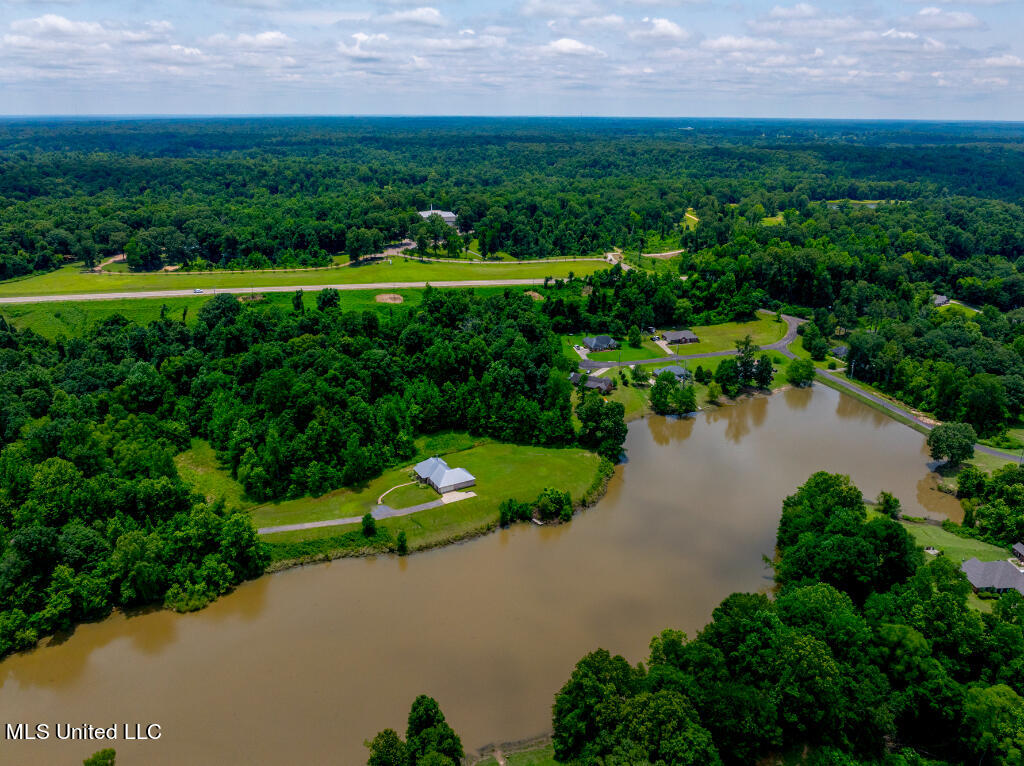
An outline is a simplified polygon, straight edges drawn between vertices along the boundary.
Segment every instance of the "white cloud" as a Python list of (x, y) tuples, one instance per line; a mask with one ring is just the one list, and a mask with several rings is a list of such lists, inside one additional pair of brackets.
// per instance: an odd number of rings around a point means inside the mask
[(440, 11), (432, 7), (419, 7), (412, 9), (396, 11), (380, 16), (378, 21), (391, 24), (414, 24), (430, 26), (443, 26), (445, 21)]
[(1010, 54), (1005, 54), (1000, 56), (990, 57), (983, 60), (984, 65), (995, 67), (1024, 67), (1024, 59), (1018, 56)]
[(719, 52), (738, 52), (769, 51), (776, 50), (782, 47), (777, 41), (766, 38), (758, 38), (747, 36), (726, 35), (705, 40), (700, 44), (703, 49)]
[(578, 40), (570, 38), (561, 38), (543, 46), (543, 50), (547, 52), (559, 55), (589, 56), (605, 57), (605, 53), (592, 45), (586, 44)]
[(952, 30), (975, 29), (983, 27), (982, 22), (971, 13), (962, 11), (944, 11), (939, 8), (932, 6), (921, 9), (912, 21), (920, 28), (934, 30)]
[(632, 39), (656, 39), (680, 41), (689, 39), (689, 33), (673, 21), (663, 18), (644, 18), (643, 21), (647, 26), (629, 33)]
[(609, 14), (599, 17), (592, 17), (584, 18), (579, 21), (579, 25), (584, 28), (591, 29), (622, 29), (625, 25), (625, 19), (621, 16), (617, 14)]
[(291, 37), (277, 30), (272, 30), (255, 34), (241, 33), (233, 38), (223, 34), (215, 35), (208, 39), (209, 43), (222, 46), (245, 48), (254, 48), (263, 49), (283, 47), (295, 41)]
[(790, 7), (778, 6), (774, 6), (769, 14), (769, 18), (780, 19), (799, 19), (812, 18), (818, 15), (817, 9), (813, 6), (807, 3), (799, 3)]
[(590, 17), (598, 15), (600, 8), (593, 0), (527, 0), (521, 7), (521, 12), (527, 16), (539, 16), (553, 18), (569, 18)]
[(355, 44), (349, 45), (339, 41), (336, 49), (339, 53), (348, 58), (358, 61), (380, 61), (383, 57), (383, 52), (379, 50), (372, 50), (376, 47), (379, 48), (381, 43), (387, 42), (390, 38), (385, 34), (368, 34), (361, 31), (350, 36), (355, 40)]

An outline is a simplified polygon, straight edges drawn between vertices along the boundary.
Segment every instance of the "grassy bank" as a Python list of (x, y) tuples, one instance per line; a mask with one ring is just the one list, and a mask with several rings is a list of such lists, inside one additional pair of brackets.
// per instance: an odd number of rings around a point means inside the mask
[[(499, 503), (508, 498), (531, 502), (547, 486), (570, 492), (575, 503), (579, 503), (598, 478), (600, 459), (595, 454), (579, 449), (553, 449), (513, 445), (490, 442), (452, 453), (446, 458), (452, 467), (464, 467), (476, 476), (475, 497), (406, 516), (382, 520), (376, 526), (387, 538), (370, 542), (363, 538), (358, 524), (270, 534), (264, 536), (275, 562), (313, 559), (356, 554), (368, 549), (387, 549), (400, 530), (406, 532), (410, 550), (431, 547), (482, 533), (497, 526)], [(362, 515), (368, 511), (382, 493), (395, 486), (410, 481), (410, 465), (385, 472), (362, 488), (338, 490), (317, 498), (304, 498), (260, 506), (252, 511), (257, 528)], [(415, 498), (419, 502), (438, 497), (432, 494)], [(384, 501), (394, 507), (402, 507), (389, 496)], [(393, 493), (405, 493), (406, 487)]]
[(289, 286), (456, 280), (515, 279), (542, 279), (547, 276), (565, 278), (571, 272), (582, 277), (608, 266), (604, 262), (593, 261), (534, 263), (504, 263), (484, 264), (470, 261), (454, 263), (416, 262), (397, 257), (389, 261), (376, 261), (353, 267), (326, 270), (275, 272), (192, 274), (185, 272), (132, 273), (82, 273), (79, 266), (69, 266), (41, 275), (4, 281), (0, 285), (0, 296), (29, 296), (34, 295), (190, 289), (241, 288), (268, 286)]
[(254, 504), (246, 497), (242, 485), (218, 462), (214, 448), (207, 441), (193, 438), (190, 449), (175, 456), (174, 461), (182, 480), (211, 502), (222, 498), (229, 507), (247, 508)]
[(961, 537), (939, 526), (920, 522), (903, 521), (902, 524), (921, 547), (935, 547), (958, 564), (969, 558), (977, 558), (982, 561), (995, 561), (1007, 558), (1008, 550), (975, 539)]
[[(683, 355), (735, 350), (735, 343), (749, 334), (754, 343), (760, 346), (769, 345), (782, 339), (786, 332), (786, 325), (782, 322), (776, 322), (774, 318), (761, 317), (747, 322), (732, 322), (706, 326), (695, 326), (691, 328), (699, 339), (698, 343), (686, 344), (673, 347), (676, 353)], [(660, 335), (664, 330), (659, 330)]]

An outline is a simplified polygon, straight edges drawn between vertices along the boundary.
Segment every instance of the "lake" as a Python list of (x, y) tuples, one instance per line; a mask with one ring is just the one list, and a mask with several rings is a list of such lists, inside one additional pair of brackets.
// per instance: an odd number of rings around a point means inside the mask
[[(818, 469), (848, 473), (870, 499), (883, 489), (894, 492), (908, 514), (959, 517), (957, 500), (937, 491), (923, 436), (833, 389), (787, 390), (685, 419), (651, 417), (629, 424), (628, 461), (618, 467), (603, 500), (564, 526), (523, 525), (450, 547), (411, 556), (352, 559), (289, 570), (244, 585), (203, 611), (186, 615), (157, 611), (80, 626), (71, 636), (0, 663), (0, 713), (4, 722), (92, 724), (158, 723), (163, 736), (156, 742), (115, 742), (119, 764), (204, 764), (365, 763), (364, 741), (386, 726), (404, 731), (409, 705), (420, 692), (435, 696), (469, 751), (491, 742), (519, 739), (549, 730), (552, 699), (582, 654), (602, 646), (635, 662), (645, 659), (649, 638), (667, 626), (694, 633), (706, 623), (713, 608), (730, 592), (767, 590), (773, 585), (761, 557), (772, 555), (782, 499)], [(25, 764), (76, 763), (105, 743), (57, 741), (4, 742), (3, 762)]]

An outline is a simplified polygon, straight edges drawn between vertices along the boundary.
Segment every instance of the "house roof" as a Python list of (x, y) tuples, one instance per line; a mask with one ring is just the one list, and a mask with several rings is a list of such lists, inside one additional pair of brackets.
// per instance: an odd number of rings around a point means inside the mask
[(1010, 588), (1014, 588), (1024, 595), (1024, 573), (1007, 561), (983, 562), (973, 557), (962, 564), (961, 569), (966, 575), (973, 587), (980, 589), (993, 589), (1002, 590)]
[(844, 358), (848, 354), (849, 348), (846, 346), (841, 345), (831, 348), (829, 352), (832, 356), (839, 358)]
[(1024, 561), (1024, 543), (1019, 542), (1014, 545), (1012, 549), (1014, 554), (1020, 559)]
[[(612, 379), (597, 376), (589, 375), (585, 384), (586, 388), (610, 388), (614, 385)], [(582, 375), (578, 372), (570, 373), (570, 382), (574, 385), (578, 384)]]
[(670, 365), (655, 369), (654, 371), (655, 377), (665, 372), (670, 372), (677, 377), (690, 377), (691, 375), (690, 371), (684, 367), (677, 365)]
[(933, 304), (937, 306), (946, 304), (950, 302), (950, 300), (947, 296), (940, 294), (934, 294), (933, 297)]
[(664, 336), (666, 341), (670, 342), (674, 340), (697, 340), (697, 336), (692, 330), (682, 330), (680, 331), (665, 331)]
[(446, 462), (441, 457), (433, 457), (419, 463), (414, 467), (414, 471), (421, 480), (428, 481), (437, 487), (445, 486), (466, 481), (475, 481), (475, 477), (463, 468), (450, 468)]
[(442, 210), (438, 210), (430, 209), (432, 210), (418, 211), (420, 216), (424, 218), (429, 218), (431, 215), (436, 214), (442, 217), (442, 219), (454, 219), (458, 217), (454, 212)]
[(583, 345), (589, 348), (602, 347), (609, 347), (615, 344), (614, 339), (608, 335), (599, 335), (595, 336), (588, 336), (583, 338)]

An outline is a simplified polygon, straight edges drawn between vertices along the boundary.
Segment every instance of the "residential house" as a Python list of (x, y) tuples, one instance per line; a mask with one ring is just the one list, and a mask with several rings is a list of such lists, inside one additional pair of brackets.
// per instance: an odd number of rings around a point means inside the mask
[(692, 379), (692, 373), (684, 367), (679, 365), (668, 365), (654, 370), (654, 377), (656, 378), (665, 372), (669, 372), (673, 374), (678, 382), (687, 382)]
[(417, 464), (414, 468), (414, 472), (419, 480), (428, 484), (441, 494), (461, 489), (475, 485), (475, 477), (463, 468), (450, 468), (445, 460), (439, 457), (432, 457)]
[(698, 336), (690, 330), (682, 330), (680, 331), (666, 331), (663, 336), (665, 341), (671, 345), (695, 343), (699, 342)]
[(1014, 555), (1020, 563), (1024, 566), (1024, 543), (1017, 542), (1012, 549)]
[(599, 335), (591, 337), (583, 337), (582, 343), (589, 351), (594, 352), (612, 350), (617, 349), (619, 344), (609, 335)]
[(944, 306), (950, 303), (950, 298), (947, 296), (939, 294), (934, 294), (932, 300), (934, 307), (939, 307)]
[(434, 210), (431, 205), (431, 209), (426, 211), (418, 211), (418, 213), (423, 219), (427, 219), (432, 215), (439, 215), (446, 224), (457, 229), (457, 215), (451, 211), (439, 210)]
[[(584, 386), (589, 389), (595, 389), (599, 391), (603, 394), (607, 394), (611, 392), (614, 386), (614, 382), (610, 379), (591, 375), (587, 375)], [(579, 385), (580, 380), (584, 377), (580, 372), (573, 372), (569, 378), (571, 383), (575, 386)]]
[(998, 593), (1004, 593), (1012, 589), (1024, 595), (1024, 571), (1006, 560), (990, 562), (982, 562), (973, 557), (962, 564), (961, 569), (976, 592), (983, 591)]

